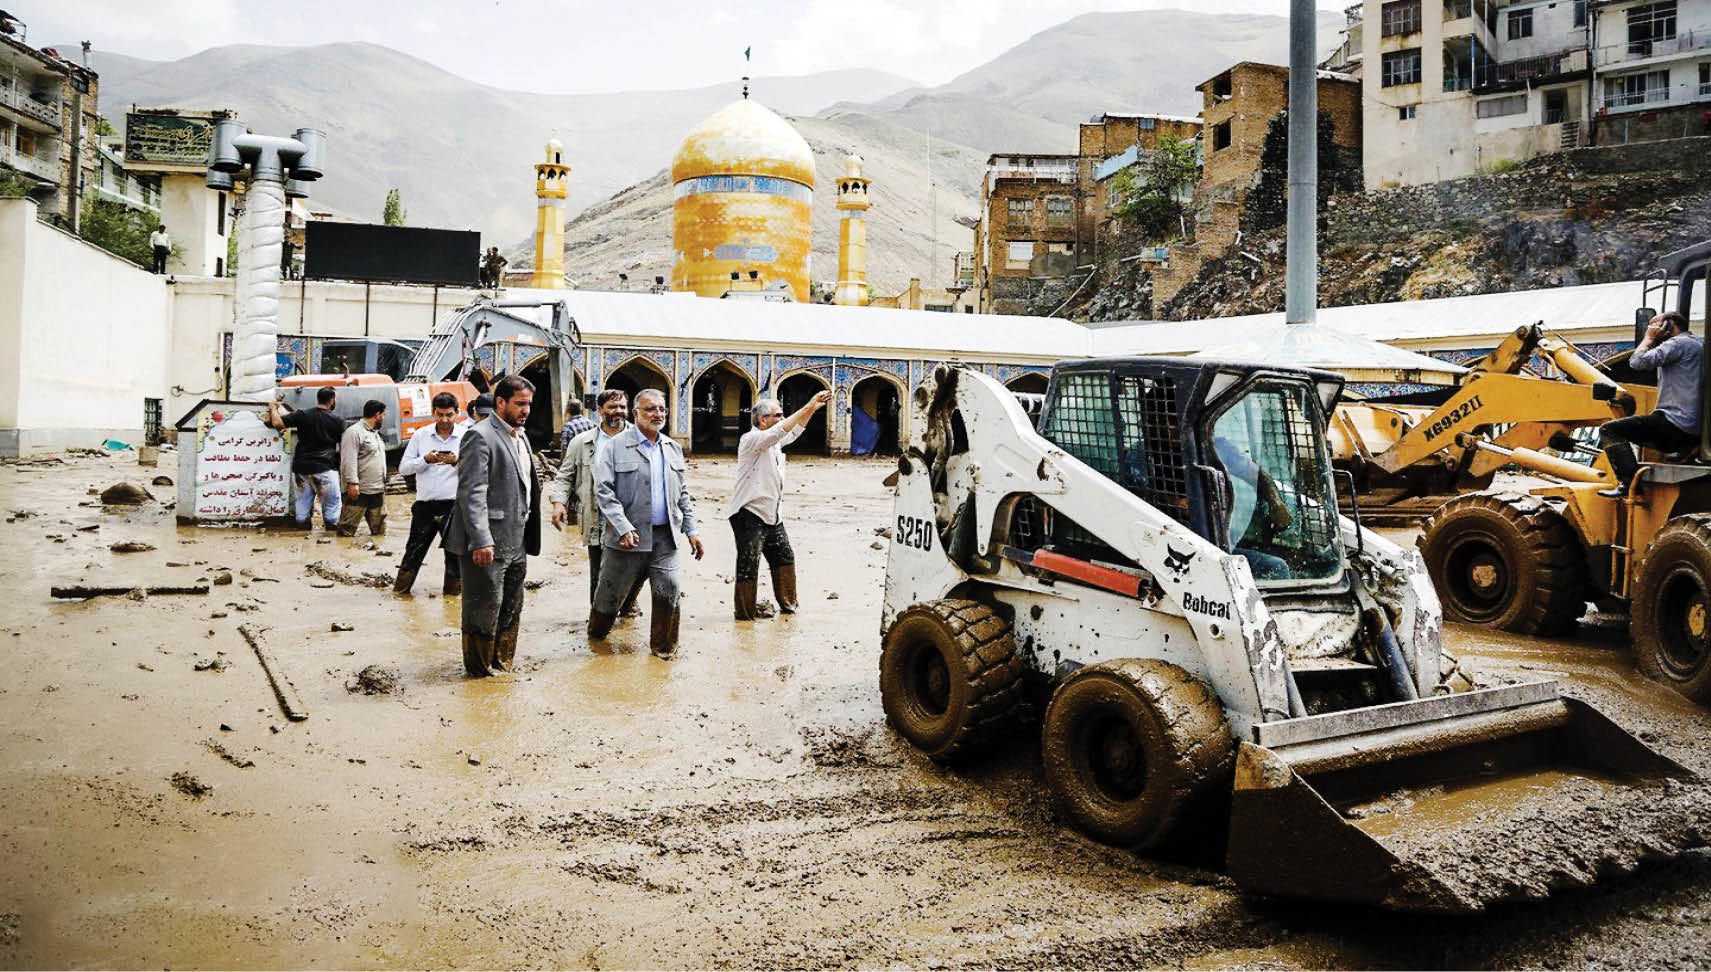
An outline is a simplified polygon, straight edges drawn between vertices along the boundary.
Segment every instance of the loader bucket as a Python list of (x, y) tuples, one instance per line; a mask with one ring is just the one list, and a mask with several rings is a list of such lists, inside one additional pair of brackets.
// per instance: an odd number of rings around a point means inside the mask
[(1694, 774), (1650, 749), (1587, 704), (1560, 696), (1556, 682), (1545, 681), (1259, 724), (1239, 749), (1232, 798), (1227, 868), (1242, 889), (1259, 894), (1370, 905), (1410, 912), (1469, 913), (1506, 901), (1538, 899), (1711, 841), (1711, 817), (1706, 790)]

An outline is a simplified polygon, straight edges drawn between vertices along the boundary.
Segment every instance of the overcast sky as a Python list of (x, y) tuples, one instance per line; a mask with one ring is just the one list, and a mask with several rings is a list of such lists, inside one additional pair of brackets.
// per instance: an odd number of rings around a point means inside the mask
[[(226, 44), (304, 45), (359, 40), (391, 46), (474, 81), (505, 88), (562, 93), (694, 87), (718, 83), (743, 74), (743, 48), (753, 46), (755, 75), (792, 74), (856, 67), (884, 70), (927, 84), (940, 84), (1057, 23), (1087, 11), (1179, 6), (1207, 11), (1287, 14), (1288, 0), (1125, 0), (614, 0), (290, 0), (7, 0), (6, 7), (28, 25), (30, 42), (39, 46), (88, 40), (98, 49), (152, 59), (174, 59)], [(1339, 9), (1347, 3), (1320, 1), (1321, 8)]]

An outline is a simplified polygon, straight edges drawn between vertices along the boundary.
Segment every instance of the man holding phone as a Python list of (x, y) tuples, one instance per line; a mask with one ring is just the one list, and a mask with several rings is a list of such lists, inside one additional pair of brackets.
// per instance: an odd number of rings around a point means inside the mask
[[(400, 595), (408, 594), (435, 538), (441, 535), (456, 502), (458, 481), (457, 462), (460, 443), (467, 429), (458, 422), (459, 412), (457, 400), (452, 394), (441, 392), (431, 402), (435, 423), (420, 427), (413, 433), (399, 465), (401, 475), (416, 476), (416, 499), (412, 506), (410, 532), (393, 591)], [(459, 559), (448, 552), (445, 556), (444, 594), (452, 597), (461, 593)]]

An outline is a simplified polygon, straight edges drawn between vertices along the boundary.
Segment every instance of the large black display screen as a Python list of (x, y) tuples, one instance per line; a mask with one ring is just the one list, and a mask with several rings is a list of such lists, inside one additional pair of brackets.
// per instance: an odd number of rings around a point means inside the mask
[(306, 224), (304, 276), (308, 278), (477, 286), (481, 235), (476, 232), (315, 220)]

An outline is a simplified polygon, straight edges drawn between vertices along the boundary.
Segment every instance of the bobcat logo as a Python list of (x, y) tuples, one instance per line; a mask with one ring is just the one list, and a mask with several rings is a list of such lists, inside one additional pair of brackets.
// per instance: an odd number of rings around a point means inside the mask
[(1179, 580), (1186, 575), (1197, 551), (1182, 552), (1167, 544), (1167, 557), (1164, 565), (1171, 570)]

